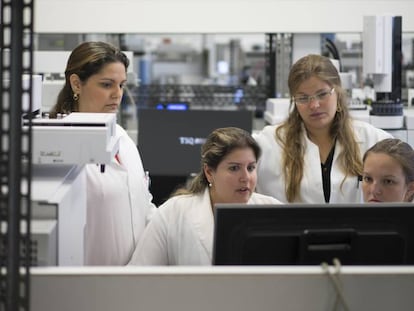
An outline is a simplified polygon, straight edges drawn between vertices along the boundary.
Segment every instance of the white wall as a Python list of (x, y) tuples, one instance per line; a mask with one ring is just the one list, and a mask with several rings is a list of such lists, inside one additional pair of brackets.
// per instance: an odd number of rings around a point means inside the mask
[(414, 32), (414, 0), (390, 0), (386, 1), (368, 0), (304, 0), (300, 1), (292, 0), (193, 0), (36, 0), (35, 5), (35, 32), (40, 33), (221, 33), (288, 32), (292, 33), (349, 32), (362, 32), (363, 16), (384, 14), (401, 15), (403, 19), (403, 32)]

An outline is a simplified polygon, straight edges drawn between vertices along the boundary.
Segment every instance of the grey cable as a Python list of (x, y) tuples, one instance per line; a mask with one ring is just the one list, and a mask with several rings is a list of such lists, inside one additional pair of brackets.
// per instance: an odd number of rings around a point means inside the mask
[(334, 273), (333, 274), (329, 268), (329, 265), (325, 262), (321, 263), (322, 270), (327, 274), (335, 289), (336, 293), (336, 297), (334, 307), (333, 311), (334, 310), (338, 310), (339, 304), (340, 302), (343, 307), (345, 311), (349, 311), (350, 309), (346, 301), (340, 281), (340, 270), (341, 266), (340, 261), (336, 258), (334, 258), (333, 261), (335, 269)]

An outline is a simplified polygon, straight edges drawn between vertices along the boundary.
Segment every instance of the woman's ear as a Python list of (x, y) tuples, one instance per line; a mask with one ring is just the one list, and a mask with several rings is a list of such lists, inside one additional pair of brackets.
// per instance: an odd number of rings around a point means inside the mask
[(78, 75), (76, 74), (71, 74), (69, 80), (70, 78), (70, 83), (73, 93), (79, 94), (81, 87), (81, 81)]
[(414, 181), (413, 181), (409, 183), (408, 182), (407, 191), (405, 197), (405, 201), (408, 202), (412, 202), (414, 198)]
[(209, 183), (213, 182), (212, 181), (212, 169), (206, 164), (204, 164), (203, 167), (204, 173)]

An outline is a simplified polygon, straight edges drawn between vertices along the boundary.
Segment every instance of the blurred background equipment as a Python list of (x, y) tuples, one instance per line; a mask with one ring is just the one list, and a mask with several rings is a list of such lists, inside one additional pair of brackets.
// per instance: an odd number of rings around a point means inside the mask
[(400, 129), (404, 127), (403, 106), (401, 92), (401, 77), (402, 55), (401, 47), (402, 25), (402, 20), (401, 16), (384, 15), (384, 16), (364, 16), (363, 41), (363, 67), (364, 73), (367, 77), (371, 78), (376, 95), (376, 99), (371, 104), (372, 109), (370, 119), (373, 125), (380, 128), (393, 129)]

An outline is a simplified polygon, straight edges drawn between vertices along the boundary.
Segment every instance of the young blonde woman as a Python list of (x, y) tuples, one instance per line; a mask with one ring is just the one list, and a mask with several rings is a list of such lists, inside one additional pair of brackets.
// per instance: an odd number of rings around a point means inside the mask
[(278, 125), (267, 126), (255, 137), (264, 154), (258, 164), (258, 174), (257, 191), (263, 194), (270, 195), (284, 202), (330, 203), (361, 202), (361, 192), (358, 188), (358, 178), (362, 173), (362, 156), (366, 150), (378, 141), (392, 136), (390, 134), (367, 123), (351, 119), (347, 105), (347, 96), (341, 85), (340, 77), (337, 70), (328, 57), (317, 55), (308, 55), (298, 60), (291, 69), (288, 79), (288, 84), (292, 99), (293, 107), (286, 121)]

